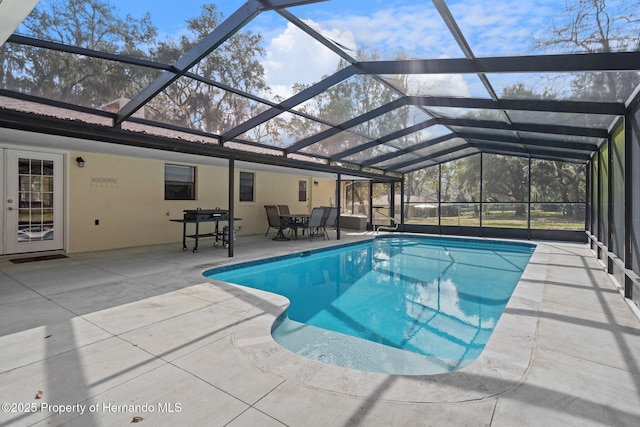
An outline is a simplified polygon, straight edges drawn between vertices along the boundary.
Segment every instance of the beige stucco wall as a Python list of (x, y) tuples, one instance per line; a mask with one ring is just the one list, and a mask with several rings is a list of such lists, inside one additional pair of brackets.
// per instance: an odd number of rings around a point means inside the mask
[(314, 182), (318, 182), (318, 185), (311, 185), (312, 189), (311, 190), (312, 206), (336, 206), (336, 181), (329, 179), (320, 179), (314, 178), (310, 181)]
[[(238, 235), (264, 234), (267, 229), (267, 219), (264, 205), (273, 204), (287, 204), (291, 213), (310, 213), (313, 206), (328, 206), (334, 197), (335, 189), (335, 180), (312, 178), (307, 176), (258, 171), (253, 171), (249, 169), (236, 169), (236, 187), (235, 216), (243, 219), (236, 224)], [(239, 202), (237, 196), (237, 186), (240, 171), (255, 173), (255, 202)], [(307, 180), (307, 201), (299, 202), (299, 180)], [(314, 181), (318, 182), (317, 186), (313, 184)], [(271, 233), (276, 233), (272, 228)]]
[[(180, 242), (182, 237), (182, 224), (168, 221), (182, 218), (182, 209), (201, 209), (228, 208), (228, 170), (224, 167), (183, 163), (178, 164), (197, 166), (197, 201), (164, 201), (164, 167), (165, 161), (85, 152), (70, 152), (68, 200), (68, 222), (69, 226), (67, 251), (71, 253), (175, 242)], [(237, 235), (262, 234), (268, 229), (264, 204), (288, 204), (292, 212), (308, 213), (313, 206), (326, 206), (334, 201), (335, 181), (304, 176), (236, 168), (236, 189), (235, 216), (243, 219), (236, 223)], [(255, 172), (255, 202), (238, 202), (239, 171)], [(308, 180), (308, 202), (298, 202), (298, 180)], [(83, 168), (77, 167), (74, 160), (79, 155), (87, 162)], [(202, 227), (213, 227), (209, 222)]]

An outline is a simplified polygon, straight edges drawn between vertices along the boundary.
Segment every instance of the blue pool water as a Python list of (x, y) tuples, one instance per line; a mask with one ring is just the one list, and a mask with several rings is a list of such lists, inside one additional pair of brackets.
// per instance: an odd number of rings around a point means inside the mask
[(271, 331), (275, 340), (292, 351), (325, 362), (366, 370), (398, 374), (421, 374), (447, 372), (466, 366), (482, 352), (515, 287), (535, 248), (534, 244), (466, 239), (405, 236), (399, 237), (380, 237), (368, 242), (208, 270), (205, 274), (209, 278), (264, 290), (286, 296), (292, 304)]

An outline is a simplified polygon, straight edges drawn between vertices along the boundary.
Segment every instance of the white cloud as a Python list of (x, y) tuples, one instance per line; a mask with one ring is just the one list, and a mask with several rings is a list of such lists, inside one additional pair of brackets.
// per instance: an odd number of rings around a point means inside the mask
[[(287, 97), (292, 94), (292, 87), (293, 83), (309, 84), (319, 82), (323, 76), (335, 73), (340, 57), (292, 24), (288, 23), (284, 31), (272, 39), (267, 48), (266, 60), (262, 63), (265, 69), (267, 82), (274, 93)], [(353, 37), (347, 32), (342, 32), (336, 29), (324, 30), (316, 23), (310, 21), (306, 23), (329, 38), (344, 45), (353, 45)]]
[(479, 0), (473, 1), (467, 1), (450, 5), (453, 14), (476, 56), (513, 55), (531, 54), (534, 44), (534, 37), (544, 33), (558, 14), (558, 0), (540, 0), (533, 2), (524, 1), (516, 2), (509, 0), (495, 0), (489, 5), (484, 1)]
[(337, 14), (322, 25), (351, 31), (354, 35), (357, 45), (369, 56), (378, 55), (380, 59), (395, 59), (400, 52), (408, 57), (421, 58), (433, 58), (445, 56), (460, 57), (461, 53), (436, 10), (429, 2), (422, 2), (418, 4), (401, 6), (394, 4), (385, 3), (386, 7), (379, 9), (374, 9), (375, 3), (365, 11)]
[[(325, 37), (346, 47), (350, 55), (356, 57), (356, 50), (362, 50), (367, 58), (374, 57), (381, 60), (394, 59), (401, 54), (408, 58), (460, 58), (464, 55), (447, 28), (438, 12), (430, 2), (422, 2), (414, 4), (372, 1), (356, 1), (337, 13), (319, 15), (305, 22)], [(534, 42), (533, 37), (548, 28), (558, 11), (557, 0), (539, 0), (535, 2), (514, 2), (510, 0), (496, 0), (490, 4), (482, 0), (449, 0), (449, 7), (476, 56), (515, 55), (531, 53)], [(292, 83), (312, 84), (319, 81), (323, 75), (333, 74), (337, 68), (339, 57), (292, 24), (287, 22), (287, 27), (271, 40), (264, 64), (267, 80), (274, 93), (286, 98), (292, 96)], [(477, 77), (470, 75), (426, 75), (409, 77), (413, 87), (410, 93), (456, 96), (487, 96), (486, 90)]]
[(269, 86), (271, 90), (271, 96), (275, 99), (276, 96), (280, 99), (287, 99), (291, 97), (294, 93), (290, 85), (282, 84), (270, 84)]
[(426, 74), (424, 75), (412, 75), (408, 77), (408, 94), (413, 95), (445, 96), (470, 97), (471, 93), (469, 85), (462, 75), (448, 74)]

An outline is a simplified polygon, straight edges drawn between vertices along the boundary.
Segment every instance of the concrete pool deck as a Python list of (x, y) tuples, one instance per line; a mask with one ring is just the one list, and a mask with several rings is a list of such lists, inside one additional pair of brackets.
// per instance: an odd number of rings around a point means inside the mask
[(376, 374), (322, 364), (293, 354), (273, 341), (268, 331), (287, 303), (282, 297), (206, 279), (200, 274), (210, 267), (368, 238), (372, 235), (342, 232), (343, 239), (277, 242), (262, 236), (238, 237), (234, 258), (226, 258), (226, 250), (202, 244), (198, 253), (182, 252), (180, 243), (73, 255), (68, 258), (19, 264), (0, 259), (0, 402), (8, 402), (0, 412), (0, 425), (127, 425), (136, 417), (143, 417), (139, 425), (318, 426), (485, 425), (640, 426), (640, 322), (585, 244), (538, 242), (538, 247), (483, 354), (473, 364), (455, 373), (418, 377)]

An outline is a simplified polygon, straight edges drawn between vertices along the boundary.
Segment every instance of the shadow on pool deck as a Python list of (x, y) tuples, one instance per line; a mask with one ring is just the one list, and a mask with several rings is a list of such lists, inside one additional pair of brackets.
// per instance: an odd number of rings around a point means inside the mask
[[(0, 424), (27, 425), (37, 424), (94, 425), (129, 424), (136, 415), (149, 425), (312, 426), (393, 425), (640, 425), (640, 323), (585, 245), (541, 242), (482, 356), (470, 366), (452, 374), (416, 377), (384, 375), (326, 365), (297, 356), (275, 344), (269, 333), (273, 321), (287, 305), (283, 297), (207, 280), (200, 273), (213, 266), (372, 237), (365, 234), (343, 234), (343, 240), (275, 242), (262, 236), (239, 237), (234, 259), (227, 258), (225, 249), (201, 247), (199, 253), (183, 252), (178, 244), (70, 255), (69, 258), (21, 264), (0, 260), (0, 401), (36, 405), (36, 412), (0, 412)], [(42, 399), (33, 398), (42, 390)]]

